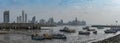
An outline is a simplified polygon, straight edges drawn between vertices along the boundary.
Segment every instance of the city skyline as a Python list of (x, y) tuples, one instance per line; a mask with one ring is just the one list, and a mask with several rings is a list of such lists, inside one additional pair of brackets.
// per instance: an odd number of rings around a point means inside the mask
[(42, 19), (36, 20), (36, 16), (33, 16), (31, 20), (28, 20), (27, 17), (28, 17), (26, 12), (25, 12), (23, 9), (21, 13), (23, 13), (21, 15), (16, 17), (17, 20), (16, 20), (12, 22), (10, 22), (10, 11), (8, 10), (9, 11), (4, 11), (3, 13), (4, 17), (3, 15), (4, 18), (2, 23), (29, 23), (38, 24), (42, 24), (46, 25), (44, 24), (50, 25), (48, 24), (53, 25), (86, 25), (86, 21), (81, 20), (80, 22), (77, 18), (77, 17), (73, 20), (66, 22), (65, 23), (63, 19), (62, 19), (59, 21), (55, 21), (53, 17), (49, 18), (48, 20), (44, 19)]
[[(120, 23), (120, 18), (119, 20), (120, 14), (119, 16), (120, 12), (119, 13), (120, 9), (118, 8), (120, 8), (119, 3), (120, 5), (119, 1), (120, 2), (119, 0), (0, 0), (0, 16), (1, 16), (0, 18), (3, 19), (2, 15), (3, 16), (2, 12), (3, 13), (6, 9), (7, 10), (11, 11), (10, 16), (11, 20), (10, 18), (11, 21), (9, 22), (12, 22), (16, 20), (17, 19), (12, 19), (17, 17), (16, 16), (22, 15), (21, 14), (21, 10), (23, 10), (27, 13), (28, 17), (28, 21), (29, 20), (34, 16), (36, 16), (37, 21), (38, 20), (43, 18), (45, 19), (49, 19), (50, 17), (54, 17), (55, 19), (55, 21), (60, 21), (58, 20), (62, 19), (66, 22), (71, 21), (69, 20), (74, 20), (75, 16), (76, 18), (77, 16), (78, 20), (85, 20), (87, 23), (92, 24), (115, 24), (116, 19), (117, 20), (119, 25)], [(2, 21), (2, 20), (0, 21), (1, 23)]]

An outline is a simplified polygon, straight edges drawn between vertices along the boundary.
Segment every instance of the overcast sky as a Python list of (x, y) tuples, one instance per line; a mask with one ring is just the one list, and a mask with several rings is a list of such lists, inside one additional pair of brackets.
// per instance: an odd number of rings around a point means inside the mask
[(118, 20), (119, 25), (120, 23), (120, 0), (0, 0), (0, 20), (1, 18), (0, 22), (3, 22), (3, 11), (8, 10), (10, 10), (10, 20), (11, 22), (16, 20), (16, 17), (20, 15), (21, 15), (22, 10), (24, 10), (28, 15), (28, 19), (32, 20), (30, 19), (34, 16), (38, 17), (37, 18), (37, 20), (42, 19), (42, 18), (47, 19), (51, 17), (52, 17), (56, 20), (54, 21), (60, 21), (58, 20), (62, 19), (66, 22), (67, 22), (74, 19), (76, 16), (79, 20), (83, 20), (87, 21), (88, 24), (115, 24), (115, 20)]

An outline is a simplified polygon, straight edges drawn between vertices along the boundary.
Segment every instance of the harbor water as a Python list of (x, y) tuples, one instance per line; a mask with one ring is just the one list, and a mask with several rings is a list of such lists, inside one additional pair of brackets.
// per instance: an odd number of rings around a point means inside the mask
[(31, 40), (31, 36), (23, 34), (0, 34), (0, 43), (90, 43), (94, 41), (97, 41), (105, 39), (116, 35), (120, 33), (120, 32), (113, 34), (106, 34), (105, 35), (104, 30), (109, 29), (111, 28), (109, 28), (99, 29), (91, 27), (89, 28), (92, 29), (96, 29), (97, 30), (97, 34), (93, 34), (92, 31), (90, 35), (80, 35), (79, 36), (78, 31), (86, 31), (81, 28), (85, 26), (66, 26), (69, 27), (70, 29), (74, 29), (77, 31), (74, 33), (68, 33), (60, 32), (59, 30), (64, 28), (65, 26), (58, 26), (56, 27), (42, 27), (42, 30), (36, 30), (32, 31), (34, 30), (29, 30), (25, 31), (25, 32), (29, 31), (27, 32), (32, 32), (37, 33), (41, 35), (45, 33), (49, 33), (47, 34), (52, 33), (54, 34), (57, 33), (63, 34), (67, 36), (67, 39), (65, 40), (59, 39), (45, 40), (40, 40), (42, 41), (36, 40)]

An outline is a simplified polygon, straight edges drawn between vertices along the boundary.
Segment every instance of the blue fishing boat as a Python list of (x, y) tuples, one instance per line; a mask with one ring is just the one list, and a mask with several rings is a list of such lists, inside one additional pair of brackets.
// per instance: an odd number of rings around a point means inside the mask
[(42, 36), (35, 35), (31, 35), (31, 39), (34, 40), (44, 40), (44, 37)]
[(53, 38), (56, 39), (66, 39), (67, 37), (63, 34), (53, 34)]
[(87, 32), (83, 31), (79, 31), (79, 35), (90, 35), (90, 32), (86, 31)]

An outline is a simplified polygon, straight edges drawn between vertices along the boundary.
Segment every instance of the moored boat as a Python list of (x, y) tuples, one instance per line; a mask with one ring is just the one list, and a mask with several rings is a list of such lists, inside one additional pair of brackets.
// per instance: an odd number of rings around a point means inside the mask
[(120, 31), (120, 27), (111, 27), (111, 30)]
[(97, 29), (104, 29), (104, 27), (97, 27)]
[(59, 31), (63, 32), (74, 33), (76, 31), (74, 29), (70, 29), (67, 27), (65, 27)]
[(103, 31), (106, 33), (116, 33), (118, 31), (110, 29), (108, 30)]
[(52, 35), (48, 34), (43, 34), (44, 38), (47, 39), (52, 39)]
[(97, 31), (93, 31), (93, 34), (97, 34)]
[(44, 37), (42, 36), (37, 35), (39, 34), (32, 34), (31, 37), (32, 40), (44, 40)]
[(90, 32), (86, 31), (87, 32), (83, 31), (79, 31), (79, 35), (90, 35)]
[(87, 31), (97, 31), (94, 29), (87, 29)]
[(85, 26), (87, 27), (83, 27), (83, 30), (89, 29), (89, 26)]
[(66, 39), (67, 37), (63, 34), (53, 34), (53, 38), (56, 39)]

